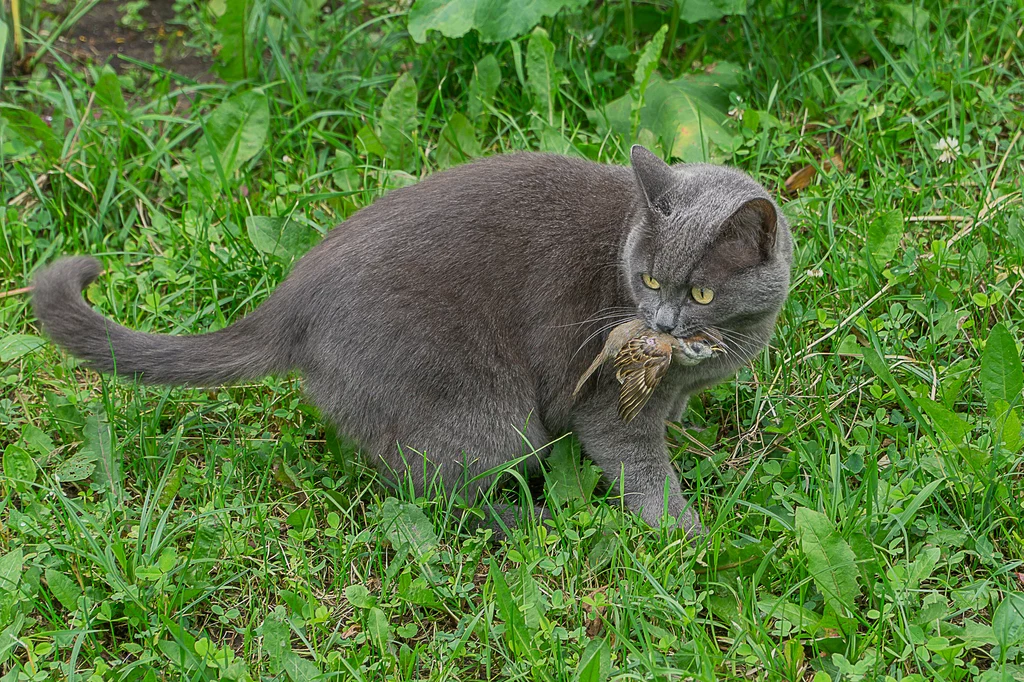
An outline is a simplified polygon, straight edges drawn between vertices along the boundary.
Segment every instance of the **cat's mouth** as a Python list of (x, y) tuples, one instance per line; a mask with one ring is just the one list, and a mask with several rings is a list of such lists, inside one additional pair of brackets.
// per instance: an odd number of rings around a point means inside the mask
[(675, 361), (685, 365), (692, 366), (709, 359), (724, 350), (718, 339), (706, 333), (698, 333), (684, 338), (677, 338), (677, 343), (672, 357)]

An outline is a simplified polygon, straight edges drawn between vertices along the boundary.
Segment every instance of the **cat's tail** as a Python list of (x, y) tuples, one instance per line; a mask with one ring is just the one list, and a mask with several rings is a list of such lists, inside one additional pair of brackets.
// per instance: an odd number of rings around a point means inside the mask
[(146, 383), (180, 385), (212, 386), (284, 372), (289, 369), (288, 354), (272, 310), (265, 305), (231, 326), (212, 333), (190, 336), (176, 336), (144, 333), (131, 330), (107, 319), (87, 305), (81, 291), (101, 274), (102, 268), (98, 261), (89, 257), (68, 257), (59, 260), (38, 273), (34, 282), (32, 302), (37, 317), (47, 335), (58, 344), (97, 370), (136, 378)]

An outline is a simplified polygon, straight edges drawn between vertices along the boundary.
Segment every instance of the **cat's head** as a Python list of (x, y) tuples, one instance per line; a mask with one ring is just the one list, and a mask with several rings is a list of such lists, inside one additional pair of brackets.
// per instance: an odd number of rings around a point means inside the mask
[(653, 329), (669, 333), (681, 341), (677, 360), (685, 364), (697, 364), (713, 358), (731, 365), (744, 363), (768, 342), (776, 317), (788, 293), (793, 247), (787, 222), (762, 186), (739, 170), (705, 164), (684, 164), (670, 166), (641, 146), (633, 146), (631, 157), (641, 208), (627, 238), (622, 256), (622, 276), (641, 317)]

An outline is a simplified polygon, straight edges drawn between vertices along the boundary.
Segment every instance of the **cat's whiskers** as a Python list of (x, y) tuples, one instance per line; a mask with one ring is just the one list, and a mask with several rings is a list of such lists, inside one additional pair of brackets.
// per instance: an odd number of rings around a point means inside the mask
[(621, 319), (628, 311), (624, 311), (622, 312), (589, 319), (581, 322), (572, 323), (561, 325), (552, 325), (551, 328), (581, 327), (590, 324), (592, 324), (614, 319)]
[(577, 354), (593, 339), (602, 333), (619, 325), (636, 318), (634, 315), (624, 317), (620, 318), (604, 325), (592, 333), (583, 341), (570, 358), (570, 362), (574, 359)]
[(755, 347), (759, 347), (763, 346), (777, 351), (777, 348), (769, 342), (758, 336), (744, 333), (737, 330), (726, 328), (720, 328), (721, 332), (730, 336), (735, 337), (739, 340), (744, 340)]
[(636, 308), (625, 306), (613, 306), (596, 311), (592, 316), (581, 321), (568, 323), (559, 325), (550, 325), (550, 328), (560, 328), (576, 326), (580, 326), (609, 319), (628, 313), (634, 312)]
[(724, 334), (720, 341), (721, 346), (725, 351), (726, 357), (732, 357), (744, 363), (749, 362), (756, 353), (759, 343), (755, 340), (751, 340), (745, 341), (739, 338), (733, 339), (729, 339)]

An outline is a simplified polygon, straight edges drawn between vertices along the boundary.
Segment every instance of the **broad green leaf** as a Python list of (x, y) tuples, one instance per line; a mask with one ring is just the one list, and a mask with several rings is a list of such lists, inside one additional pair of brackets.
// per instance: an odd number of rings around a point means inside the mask
[(516, 601), (527, 629), (532, 632), (538, 631), (542, 623), (542, 619), (550, 607), (549, 603), (541, 590), (537, 581), (533, 576), (529, 565), (524, 564), (519, 567), (517, 572), (511, 575), (516, 578), (516, 584), (512, 587)]
[(414, 150), (413, 135), (417, 126), (417, 85), (411, 74), (407, 72), (401, 75), (394, 84), (382, 104), (379, 119), (379, 138), (385, 150), (385, 158), (399, 167), (404, 167), (413, 158)]
[(85, 441), (80, 452), (97, 463), (92, 476), (94, 482), (108, 488), (116, 493), (120, 490), (121, 476), (121, 462), (119, 457), (114, 451), (110, 427), (104, 415), (91, 415), (86, 420), (84, 431)]
[(910, 589), (915, 590), (919, 588), (922, 582), (926, 581), (931, 577), (935, 567), (941, 557), (941, 549), (937, 547), (926, 547), (920, 551), (914, 561), (910, 563), (908, 575)]
[(257, 250), (274, 258), (287, 262), (298, 258), (320, 241), (322, 235), (315, 229), (301, 222), (283, 217), (255, 216), (247, 216), (246, 221), (247, 233), (252, 244)]
[(611, 669), (610, 650), (606, 640), (590, 640), (580, 657), (580, 661), (575, 674), (572, 678), (573, 682), (604, 682), (608, 679)]
[(4, 70), (4, 58), (7, 49), (8, 35), (8, 27), (6, 21), (0, 21), (0, 87), (2, 87)]
[(356, 133), (355, 140), (355, 145), (357, 149), (361, 154), (366, 155), (372, 154), (383, 159), (386, 153), (383, 145), (375, 132), (368, 126), (364, 126)]
[(46, 344), (45, 340), (37, 336), (26, 334), (11, 334), (0, 339), (0, 362), (5, 363), (9, 363), (27, 354), (32, 352)]
[(561, 76), (555, 66), (554, 59), (555, 48), (546, 31), (540, 27), (536, 27), (532, 33), (528, 42), (526, 60), (527, 83), (534, 96), (534, 111), (538, 112), (550, 125), (554, 123), (554, 98)]
[(954, 412), (939, 403), (921, 395), (915, 399), (935, 425), (936, 429), (955, 445), (961, 443), (966, 435), (971, 431), (971, 425)]
[(469, 86), (469, 96), (468, 111), (470, 119), (478, 122), (480, 128), (484, 127), (495, 95), (501, 82), (501, 73), (499, 64), (494, 54), (488, 54), (474, 65), (474, 73)]
[(47, 568), (44, 575), (50, 591), (62, 606), (70, 612), (75, 612), (78, 608), (78, 600), (82, 593), (82, 591), (79, 585), (63, 573), (51, 568)]
[(786, 669), (794, 678), (798, 675), (797, 671), (803, 670), (806, 656), (804, 644), (800, 639), (793, 638), (785, 641), (783, 645), (783, 658), (786, 665)]
[(779, 598), (767, 598), (757, 601), (757, 608), (765, 617), (783, 620), (799, 632), (803, 632), (812, 636), (821, 628), (822, 617), (809, 609)]
[(253, 0), (225, 0), (225, 11), (215, 22), (221, 48), (217, 53), (217, 73), (226, 80), (231, 81), (247, 78), (252, 57), (254, 46), (247, 43), (246, 35), (248, 12)]
[(183, 457), (179, 463), (175, 465), (173, 470), (165, 481), (163, 486), (160, 491), (158, 498), (158, 503), (163, 509), (171, 504), (178, 492), (183, 481), (184, 475), (187, 469), (187, 459)]
[(382, 506), (380, 516), (386, 538), (397, 551), (408, 551), (419, 561), (429, 560), (438, 546), (438, 540), (433, 527), (420, 508), (414, 504), (400, 501), (394, 498), (387, 498)]
[(416, 0), (409, 11), (408, 30), (411, 37), (417, 42), (422, 43), (426, 42), (427, 30), (436, 30), (446, 37), (455, 38), (462, 36), (475, 27), (475, 14), (478, 0)]
[(706, 96), (708, 88), (703, 85), (692, 86), (685, 78), (669, 83), (661, 80), (657, 74), (653, 74), (645, 95), (644, 105), (640, 112), (639, 124), (655, 132), (671, 156), (686, 161), (703, 161), (709, 159), (711, 144), (724, 148), (731, 142), (731, 134), (725, 128), (728, 117), (724, 109), (716, 108)]
[(202, 664), (195, 654), (195, 646), (196, 640), (192, 633), (177, 622), (172, 620), (166, 615), (160, 614), (160, 621), (165, 629), (174, 640), (173, 642), (161, 641), (159, 645), (171, 644), (171, 647), (160, 646), (161, 649), (175, 664), (192, 669), (199, 668)]
[(293, 5), (295, 9), (299, 25), (307, 29), (311, 29), (317, 24), (320, 19), (323, 7), (328, 0), (301, 0), (297, 3), (297, 7)]
[(291, 629), (283, 606), (278, 605), (274, 610), (267, 614), (262, 626), (263, 644), (263, 650), (268, 658), (270, 671), (274, 674), (278, 674), (282, 669), (286, 655), (291, 652), (290, 640), (291, 636)]
[(467, 161), (482, 154), (481, 147), (472, 124), (462, 113), (455, 113), (441, 131), (436, 152), (436, 160), (440, 168), (447, 168)]
[(878, 660), (877, 652), (872, 649), (868, 649), (859, 660), (852, 662), (841, 654), (835, 652), (832, 656), (832, 660), (838, 669), (842, 674), (844, 680), (864, 680), (868, 677), (868, 673), (877, 666)]
[(891, 210), (877, 216), (869, 226), (866, 239), (866, 251), (874, 266), (879, 269), (892, 259), (895, 254), (904, 233), (904, 220), (900, 210)]
[(208, 577), (211, 569), (216, 565), (224, 545), (224, 532), (220, 526), (212, 522), (203, 522), (197, 526), (192, 546), (188, 558), (188, 563), (191, 574), (196, 579)]
[(375, 596), (370, 595), (369, 591), (364, 585), (358, 584), (354, 584), (346, 587), (344, 593), (346, 598), (352, 606), (359, 608), (368, 609), (374, 607), (377, 601)]
[(990, 408), (1000, 399), (1011, 405), (1020, 403), (1021, 392), (1024, 385), (1024, 372), (1014, 339), (1003, 323), (998, 323), (992, 329), (988, 337), (981, 360), (980, 380), (983, 393)]
[[(1023, 678), (1018, 672), (1020, 667), (1010, 664), (990, 667), (974, 678), (973, 682), (1019, 682)], [(910, 682), (920, 682), (916, 678)], [(922, 677), (921, 680), (926, 679)]]
[(256, 91), (248, 91), (228, 98), (212, 112), (205, 123), (205, 135), (197, 144), (196, 149), (202, 161), (204, 171), (213, 172), (215, 168), (211, 154), (215, 153), (225, 175), (229, 177), (245, 163), (265, 149), (270, 120), (269, 103), (266, 95)]
[(574, 149), (571, 142), (562, 133), (557, 127), (535, 119), (535, 122), (540, 123), (533, 128), (539, 139), (538, 145), (540, 150), (544, 152), (555, 153), (565, 155), (574, 155), (579, 156), (579, 152)]
[(841, 355), (861, 356), (863, 348), (858, 341), (856, 336), (852, 335), (846, 335), (840, 343), (837, 351), (836, 352)]
[(292, 651), (288, 651), (284, 657), (283, 666), (283, 670), (292, 682), (311, 682), (314, 680), (322, 679), (322, 673), (313, 661), (302, 658)]
[(496, 561), (492, 558), (490, 562), (489, 576), (494, 589), (495, 601), (500, 615), (505, 624), (504, 636), (511, 650), (518, 656), (532, 659), (535, 649), (523, 616)]
[(8, 484), (21, 492), (27, 492), (35, 481), (36, 473), (36, 466), (31, 456), (22, 448), (14, 444), (10, 444), (5, 449), (2, 462), (3, 472)]
[(388, 170), (379, 175), (380, 186), (384, 189), (390, 190), (414, 185), (417, 181), (416, 177), (404, 171), (398, 170)]
[(630, 94), (632, 98), (630, 120), (631, 132), (637, 129), (641, 110), (645, 100), (646, 91), (660, 59), (662, 50), (668, 27), (667, 25), (663, 25), (651, 40), (646, 44), (641, 53), (634, 71), (634, 83)]
[(894, 20), (885, 23), (883, 27), (888, 29), (888, 36), (893, 43), (906, 47), (910, 46), (921, 36), (927, 36), (930, 15), (928, 11), (915, 3), (901, 3), (894, 2), (886, 4), (894, 16)]
[(519, 41), (510, 41), (509, 45), (510, 45), (512, 51), (513, 63), (518, 81), (524, 89), (526, 86), (525, 74), (523, 66), (522, 49)]
[(718, 20), (725, 16), (746, 14), (747, 0), (675, 0), (680, 8), (680, 18), (689, 23)]
[(1011, 452), (1017, 452), (1024, 443), (1022, 436), (1022, 423), (1016, 409), (1012, 408), (1006, 401), (996, 399), (990, 409), (992, 417), (992, 430), (996, 439), (1002, 443), (1003, 448)]
[(797, 509), (795, 516), (797, 534), (803, 551), (808, 560), (808, 564), (811, 576), (828, 603), (836, 613), (842, 615), (851, 607), (859, 592), (857, 581), (858, 574), (855, 555), (849, 545), (834, 529), (830, 521), (821, 513), (802, 507)]
[[(645, 92), (644, 102), (639, 114), (639, 127), (649, 129), (658, 136), (671, 157), (688, 161), (706, 161), (711, 144), (726, 148), (731, 144), (732, 136), (726, 127), (728, 123), (729, 92), (739, 87), (738, 68), (723, 62), (710, 74), (685, 75), (673, 81), (664, 81), (657, 72), (652, 73)], [(632, 135), (632, 108), (635, 94), (629, 93), (608, 104), (603, 112), (589, 112), (590, 118), (602, 134), (609, 130), (628, 138)]]
[(22, 428), (21, 435), (22, 441), (32, 450), (41, 455), (49, 455), (54, 449), (54, 445), (51, 438), (47, 434), (37, 427), (33, 425), (26, 425)]
[(13, 593), (18, 587), (20, 583), (24, 560), (24, 554), (22, 548), (17, 548), (0, 557), (0, 593)]
[(61, 143), (56, 134), (39, 115), (27, 109), (7, 104), (0, 104), (0, 117), (8, 123), (8, 132), (14, 134), (23, 142), (28, 145), (39, 144), (44, 154), (51, 159), (57, 158), (61, 152)]
[(642, 50), (634, 71), (634, 88), (636, 89), (637, 99), (642, 101), (646, 89), (660, 59), (668, 27), (667, 25), (663, 25)]
[(380, 608), (374, 607), (367, 612), (367, 630), (372, 641), (382, 650), (386, 649), (392, 639), (391, 628), (387, 616)]
[(91, 452), (85, 452), (81, 450), (63, 461), (54, 469), (53, 474), (56, 480), (60, 483), (64, 483), (81, 481), (90, 477), (97, 467), (95, 455)]
[(404, 571), (399, 577), (398, 597), (415, 605), (428, 607), (442, 612), (445, 608), (438, 599), (436, 594), (430, 588), (426, 577), (422, 576), (413, 577), (409, 571)]
[(544, 461), (544, 474), (546, 485), (546, 498), (556, 505), (566, 505), (573, 501), (588, 502), (592, 493), (600, 479), (600, 473), (589, 460), (581, 461), (579, 441), (571, 437), (564, 437), (554, 444), (550, 454)]
[(126, 111), (126, 106), (117, 74), (109, 67), (109, 66), (105, 66), (98, 79), (95, 87), (96, 99), (99, 104), (109, 110), (118, 114), (122, 114)]
[[(19, 635), (25, 620), (25, 614), (18, 612), (12, 619), (12, 623), (0, 632), (0, 662), (6, 662), (12, 655), (15, 648), (24, 648), (24, 642), (20, 639)], [(5, 676), (4, 682), (14, 682), (17, 678), (16, 668), (14, 668), (15, 672), (12, 678), (10, 671)]]
[(624, 44), (614, 44), (604, 46), (604, 55), (613, 61), (622, 63), (628, 60), (634, 53), (633, 49)]
[(1024, 642), (1024, 593), (1016, 592), (1005, 592), (1003, 600), (996, 608), (992, 620), (992, 629), (996, 640), (1003, 652), (1004, 658), (1006, 649)]
[(589, 0), (519, 0), (513, 3), (506, 0), (478, 0), (475, 16), (475, 23), (482, 39), (486, 42), (501, 42), (527, 33), (539, 23), (543, 17), (553, 16), (564, 8), (574, 9), (586, 6)]
[(409, 13), (408, 31), (415, 41), (422, 43), (426, 41), (428, 30), (437, 30), (449, 38), (459, 38), (472, 29), (476, 29), (484, 42), (501, 42), (527, 33), (546, 16), (553, 16), (563, 8), (575, 9), (586, 5), (588, 0), (520, 0), (516, 2), (505, 0), (416, 0)]

